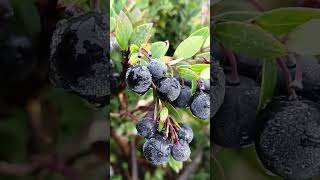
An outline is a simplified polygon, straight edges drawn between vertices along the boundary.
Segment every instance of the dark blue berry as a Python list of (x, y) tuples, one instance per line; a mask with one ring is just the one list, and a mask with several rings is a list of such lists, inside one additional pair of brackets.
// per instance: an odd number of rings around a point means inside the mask
[(180, 140), (172, 146), (171, 153), (173, 158), (177, 161), (185, 161), (189, 159), (191, 152), (190, 148), (187, 142), (183, 140)]
[(156, 136), (146, 141), (143, 146), (143, 153), (146, 159), (155, 165), (159, 165), (167, 162), (171, 151), (171, 145), (169, 141), (170, 140), (166, 140), (160, 135), (156, 135)]
[(172, 78), (164, 78), (160, 80), (159, 81), (157, 84), (157, 92), (159, 96), (160, 99), (163, 100), (172, 102), (178, 98), (180, 94), (181, 88), (179, 81), (175, 78), (171, 77)]
[(260, 93), (260, 89), (255, 81), (244, 77), (240, 76), (240, 84), (235, 86), (233, 85), (226, 85), (226, 92), (224, 102), (221, 107), (217, 113), (212, 119), (212, 129), (213, 140), (215, 144), (225, 147), (232, 148), (239, 148), (253, 144), (254, 133), (256, 126), (256, 113), (259, 101)]
[(108, 18), (96, 12), (90, 12), (85, 14), (73, 17), (67, 20), (64, 19), (58, 22), (57, 27), (52, 38), (50, 64), (50, 76), (51, 80), (56, 86), (72, 92), (86, 99), (97, 106), (104, 106), (108, 101), (110, 93), (109, 75), (110, 65), (108, 52), (109, 50), (109, 41), (107, 24), (106, 23)]
[(175, 100), (175, 104), (177, 107), (184, 108), (188, 107), (190, 102), (192, 90), (191, 89), (189, 86), (183, 86), (182, 85), (181, 90), (179, 97)]
[(186, 124), (182, 124), (181, 123), (180, 128), (178, 131), (178, 135), (179, 139), (181, 139), (187, 142), (188, 143), (190, 143), (192, 141), (193, 137), (194, 136), (193, 131), (190, 126), (189, 126)]
[(210, 116), (210, 98), (209, 94), (208, 94), (204, 92), (200, 91), (201, 92), (196, 92), (193, 96), (190, 105), (190, 109), (193, 115), (201, 119), (208, 119)]
[(148, 91), (152, 82), (151, 75), (147, 67), (139, 65), (136, 65), (129, 68), (126, 73), (126, 80), (127, 84), (131, 90), (139, 94), (143, 94)]
[(307, 179), (319, 175), (320, 161), (320, 105), (310, 101), (302, 99), (294, 100), (290, 100), (286, 97), (277, 97), (271, 102), (259, 116), (259, 121), (261, 123), (258, 127), (258, 135), (255, 141), (256, 150), (259, 158), (264, 167), (273, 173), (285, 179)]
[(165, 77), (166, 77), (167, 67), (165, 63), (159, 59), (153, 59), (155, 60), (151, 60), (148, 66), (148, 68), (152, 76), (152, 80), (155, 81), (156, 81)]
[(145, 138), (149, 138), (148, 139), (154, 136), (157, 130), (156, 124), (153, 120), (152, 118), (148, 117), (144, 117), (142, 120), (137, 123), (136, 128), (139, 135)]

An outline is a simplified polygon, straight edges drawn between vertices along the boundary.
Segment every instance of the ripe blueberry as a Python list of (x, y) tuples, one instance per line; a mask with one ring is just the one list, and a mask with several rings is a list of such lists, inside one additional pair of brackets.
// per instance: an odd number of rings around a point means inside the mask
[(297, 92), (300, 95), (313, 101), (318, 102), (320, 101), (320, 65), (317, 58), (313, 56), (300, 56), (298, 57), (297, 57), (299, 62), (301, 63), (302, 71), (302, 79), (303, 89)]
[(152, 76), (152, 80), (155, 81), (156, 81), (165, 77), (166, 77), (167, 67), (165, 63), (159, 59), (153, 59), (155, 60), (151, 60), (148, 66), (148, 68)]
[(164, 78), (158, 81), (157, 86), (157, 92), (161, 100), (164, 100), (172, 102), (178, 98), (180, 94), (181, 88), (181, 87), (178, 80), (175, 78), (172, 77), (168, 78)]
[(194, 134), (193, 135), (193, 130), (186, 124), (180, 124), (180, 129), (178, 131), (178, 136), (180, 140), (183, 140), (187, 142), (188, 143), (190, 143), (192, 141)]
[(191, 97), (192, 90), (191, 89), (189, 86), (183, 86), (182, 85), (181, 90), (179, 97), (175, 100), (175, 104), (177, 107), (184, 108), (188, 106), (189, 106), (190, 101)]
[(173, 158), (177, 161), (185, 161), (189, 159), (191, 152), (190, 148), (187, 142), (183, 140), (178, 140), (180, 141), (176, 143), (172, 146), (171, 153)]
[(148, 139), (154, 136), (156, 132), (157, 128), (156, 129), (156, 124), (153, 120), (152, 118), (148, 117), (144, 117), (143, 119), (136, 124), (136, 128), (139, 135), (143, 137)]
[(53, 84), (66, 90), (74, 93), (86, 99), (97, 106), (104, 106), (108, 101), (110, 93), (109, 74), (109, 66), (110, 66), (108, 53), (109, 49), (109, 44), (108, 29), (106, 24), (107, 18), (96, 12), (90, 12), (85, 14), (73, 17), (67, 20), (62, 20), (58, 22), (52, 40), (51, 46), (50, 69), (50, 77)]
[(256, 150), (259, 158), (264, 167), (273, 173), (278, 175), (286, 179), (307, 179), (319, 175), (320, 161), (320, 105), (310, 101), (302, 99), (298, 100), (289, 100), (285, 97), (277, 97), (268, 105), (259, 117), (261, 123), (258, 129), (258, 135), (255, 141)]
[(190, 105), (190, 109), (193, 115), (201, 119), (208, 119), (210, 116), (210, 97), (207, 93), (203, 92), (199, 91), (201, 92), (196, 92), (192, 97)]
[(143, 94), (148, 91), (152, 82), (151, 75), (147, 67), (139, 65), (136, 65), (129, 68), (126, 73), (126, 80), (127, 84), (131, 90), (139, 94)]
[(166, 140), (160, 135), (156, 135), (156, 136), (146, 141), (143, 146), (143, 153), (146, 159), (152, 163), (152, 164), (157, 165), (165, 163), (168, 161), (168, 158), (170, 154), (171, 149), (171, 145), (169, 141), (170, 140)]
[(253, 144), (253, 139), (255, 132), (256, 112), (259, 100), (260, 89), (255, 81), (251, 80), (251, 79), (240, 76), (240, 84), (236, 85), (226, 86), (226, 92), (224, 102), (221, 107), (217, 113), (212, 119), (213, 124), (211, 130), (213, 137), (213, 141), (214, 143), (223, 147), (234, 148), (239, 148)]
[(210, 89), (211, 87), (210, 94), (210, 106), (211, 104), (210, 113), (210, 117), (214, 117), (217, 111), (218, 111), (222, 104), (224, 100), (225, 92), (225, 76), (222, 68), (218, 62), (214, 60), (212, 60), (210, 66)]

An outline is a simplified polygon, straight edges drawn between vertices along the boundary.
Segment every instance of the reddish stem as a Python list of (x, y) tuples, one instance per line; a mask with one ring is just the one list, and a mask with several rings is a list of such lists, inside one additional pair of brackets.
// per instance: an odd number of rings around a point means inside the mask
[(288, 68), (287, 69), (286, 63), (285, 63), (283, 58), (279, 58), (277, 61), (278, 64), (285, 79), (286, 87), (289, 95), (295, 97), (297, 97), (295, 90), (289, 86), (292, 81), (292, 78)]
[(240, 83), (240, 80), (237, 67), (237, 62), (235, 56), (233, 52), (227, 49), (222, 46), (223, 51), (228, 60), (229, 63), (231, 67), (231, 73), (228, 77), (227, 82), (231, 85), (236, 85)]

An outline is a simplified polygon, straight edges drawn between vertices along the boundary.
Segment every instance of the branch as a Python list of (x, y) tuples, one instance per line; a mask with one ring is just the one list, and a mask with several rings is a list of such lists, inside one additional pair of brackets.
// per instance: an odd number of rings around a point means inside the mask
[(132, 168), (131, 166), (132, 172), (132, 180), (138, 180), (138, 171), (137, 164), (136, 151), (135, 140), (133, 140), (135, 139), (131, 140), (131, 160)]

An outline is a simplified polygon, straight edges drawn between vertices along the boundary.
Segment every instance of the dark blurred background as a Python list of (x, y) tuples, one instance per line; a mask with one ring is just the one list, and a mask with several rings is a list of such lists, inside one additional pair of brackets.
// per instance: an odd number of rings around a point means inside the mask
[[(105, 179), (108, 174), (106, 162), (109, 158), (106, 153), (108, 134), (107, 130), (108, 124), (108, 108), (96, 109), (79, 97), (55, 88), (51, 85), (48, 76), (48, 61), (51, 36), (57, 22), (62, 16), (66, 9), (81, 9), (83, 13), (89, 11), (92, 3), (88, 0), (66, 0), (62, 1), (54, 0), (0, 0), (0, 180), (7, 180), (51, 180), (74, 179)], [(107, 15), (109, 1), (101, 0), (102, 11)]]

